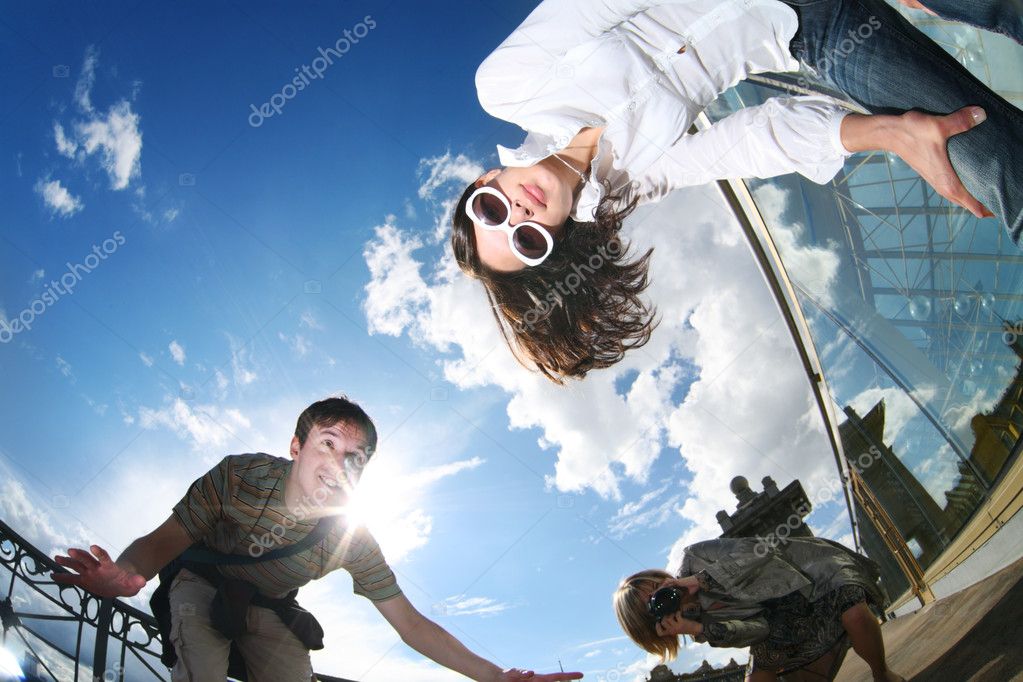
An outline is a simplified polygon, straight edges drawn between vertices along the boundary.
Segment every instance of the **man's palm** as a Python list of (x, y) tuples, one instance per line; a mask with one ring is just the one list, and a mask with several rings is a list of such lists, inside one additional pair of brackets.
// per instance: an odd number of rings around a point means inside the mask
[(74, 573), (52, 573), (53, 580), (58, 583), (79, 586), (98, 596), (105, 597), (123, 597), (134, 596), (147, 583), (143, 576), (126, 570), (111, 560), (107, 552), (97, 545), (91, 545), (92, 554), (82, 549), (74, 548), (68, 549), (68, 556), (58, 555), (54, 557), (58, 564), (76, 572)]

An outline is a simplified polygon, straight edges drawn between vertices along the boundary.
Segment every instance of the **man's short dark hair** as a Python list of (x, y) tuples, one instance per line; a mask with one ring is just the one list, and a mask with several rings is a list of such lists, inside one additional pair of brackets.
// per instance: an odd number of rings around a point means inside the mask
[(314, 425), (325, 428), (341, 423), (360, 428), (367, 442), (369, 454), (376, 450), (377, 434), (374, 423), (365, 411), (357, 404), (351, 401), (344, 395), (330, 397), (316, 402), (307, 407), (299, 416), (294, 435), (299, 438), (300, 445), (304, 445), (310, 431)]

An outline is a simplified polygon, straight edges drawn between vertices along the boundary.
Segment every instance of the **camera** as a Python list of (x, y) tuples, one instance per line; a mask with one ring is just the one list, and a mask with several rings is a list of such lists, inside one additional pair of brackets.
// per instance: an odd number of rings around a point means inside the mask
[(700, 620), (702, 613), (702, 609), (698, 601), (689, 597), (689, 591), (674, 587), (665, 587), (656, 591), (650, 598), (648, 605), (648, 613), (656, 622), (681, 610), (683, 618), (690, 620)]
[(673, 587), (664, 587), (656, 591), (650, 598), (648, 604), (648, 613), (655, 621), (659, 621), (666, 616), (669, 616), (680, 610), (686, 591)]

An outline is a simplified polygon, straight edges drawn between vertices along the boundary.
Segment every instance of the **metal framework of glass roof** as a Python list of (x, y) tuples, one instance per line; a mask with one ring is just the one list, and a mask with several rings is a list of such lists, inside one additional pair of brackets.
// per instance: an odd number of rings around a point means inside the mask
[[(853, 155), (832, 182), (822, 186), (793, 175), (765, 180), (723, 181), (718, 184), (744, 229), (798, 347), (846, 485), (846, 497), (858, 546), (880, 562), (889, 592), (929, 599), (928, 575), (944, 564), (966, 535), (982, 534), (976, 512), (995, 498), (995, 491), (1018, 482), (1007, 473), (1017, 468), (1023, 432), (1023, 255), (994, 218), (981, 220), (944, 200), (897, 156), (876, 152)], [(1023, 48), (1004, 37), (927, 16), (917, 25), (1003, 97), (1023, 107)], [(742, 107), (758, 105), (781, 91), (803, 93), (809, 74), (764, 76), (742, 83), (718, 100), (696, 126), (702, 128)], [(869, 467), (862, 467), (864, 453), (871, 453)]]

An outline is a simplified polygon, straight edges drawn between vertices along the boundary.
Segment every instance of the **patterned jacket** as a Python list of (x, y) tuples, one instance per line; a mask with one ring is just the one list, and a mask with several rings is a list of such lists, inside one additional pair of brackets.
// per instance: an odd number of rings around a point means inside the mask
[[(878, 581), (880, 569), (875, 562), (835, 542), (822, 538), (786, 538), (774, 548), (759, 538), (723, 538), (701, 542), (686, 547), (678, 577), (696, 576), (702, 586), (698, 594), (702, 610), (701, 619), (707, 635), (695, 638), (722, 647), (745, 647), (764, 640), (769, 632), (764, 602), (799, 591), (810, 602), (843, 585), (855, 584), (863, 588), (881, 604), (887, 601)], [(710, 609), (717, 602), (718, 608)]]

